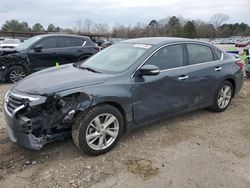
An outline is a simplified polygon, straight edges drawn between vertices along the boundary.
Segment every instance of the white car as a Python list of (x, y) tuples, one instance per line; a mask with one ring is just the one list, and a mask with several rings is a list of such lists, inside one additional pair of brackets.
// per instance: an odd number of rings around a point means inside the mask
[(6, 39), (3, 41), (2, 42), (0, 45), (0, 48), (14, 48), (18, 46), (21, 42), (21, 40), (17, 39)]

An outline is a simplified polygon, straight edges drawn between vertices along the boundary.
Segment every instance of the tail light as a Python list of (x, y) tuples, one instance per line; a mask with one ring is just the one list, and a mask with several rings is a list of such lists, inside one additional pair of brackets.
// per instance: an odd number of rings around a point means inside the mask
[(240, 68), (240, 70), (243, 70), (244, 64), (242, 61), (237, 61), (236, 63)]
[(98, 51), (100, 52), (102, 49), (101, 47), (97, 46), (93, 47)]

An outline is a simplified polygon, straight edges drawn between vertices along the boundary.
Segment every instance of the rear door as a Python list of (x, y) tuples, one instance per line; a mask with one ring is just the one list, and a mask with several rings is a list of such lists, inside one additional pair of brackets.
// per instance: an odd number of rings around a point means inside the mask
[(83, 39), (71, 37), (59, 37), (59, 45), (60, 49), (58, 53), (59, 57), (59, 63), (62, 64), (66, 64), (70, 63), (77, 62), (81, 56), (82, 52), (84, 51), (84, 47), (83, 46), (85, 45), (86, 41)]
[(187, 110), (189, 105), (190, 92), (188, 82), (189, 71), (185, 66), (185, 57), (182, 44), (176, 44), (161, 48), (150, 57), (145, 63), (154, 65), (160, 68), (160, 74), (155, 76), (137, 76), (132, 78), (133, 103), (134, 115), (134, 119), (135, 123), (141, 123), (155, 118), (159, 118), (175, 113)]
[[(46, 68), (51, 67), (56, 65), (56, 62), (58, 62), (58, 53), (57, 55), (58, 49), (58, 42), (57, 37), (48, 37), (40, 40), (33, 48), (33, 49), (29, 50), (28, 55), (29, 61), (31, 65), (31, 70), (32, 72), (40, 70)], [(43, 48), (39, 51), (34, 50), (34, 48), (34, 47), (38, 47), (36, 46), (40, 46)]]
[(192, 93), (190, 100), (190, 108), (195, 109), (202, 107), (205, 107), (212, 103), (212, 102), (217, 85), (217, 77), (220, 73), (224, 66), (220, 64), (221, 52), (215, 50), (208, 46), (201, 44), (186, 44), (186, 47), (189, 65), (189, 69), (190, 73), (189, 78), (190, 90)]

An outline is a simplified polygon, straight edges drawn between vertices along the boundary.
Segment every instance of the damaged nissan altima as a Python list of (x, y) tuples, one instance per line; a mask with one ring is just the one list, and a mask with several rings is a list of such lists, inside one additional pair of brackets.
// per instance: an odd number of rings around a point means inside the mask
[(229, 105), (231, 100), (242, 87), (243, 81), (242, 63), (230, 55), (209, 44), (193, 40), (177, 38), (143, 38), (124, 41), (111, 46), (90, 58), (83, 63), (70, 64), (43, 70), (29, 76), (13, 85), (5, 97), (5, 104), (6, 130), (9, 137), (13, 142), (30, 149), (40, 150), (46, 143), (67, 138), (72, 136), (74, 143), (80, 150), (92, 155), (97, 155), (105, 153), (113, 148), (118, 142), (123, 134), (135, 128), (153, 121), (194, 110), (210, 107), (214, 112), (223, 112)]

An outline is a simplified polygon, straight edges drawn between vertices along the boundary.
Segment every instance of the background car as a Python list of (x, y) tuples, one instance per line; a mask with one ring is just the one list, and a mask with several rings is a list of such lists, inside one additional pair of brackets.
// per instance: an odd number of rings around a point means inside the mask
[(245, 60), (245, 73), (249, 78), (250, 76), (250, 47), (248, 47), (244, 49), (243, 52), (244, 53), (246, 57)]
[(95, 42), (98, 46), (101, 46), (104, 41), (105, 40), (100, 39), (96, 39)]
[(87, 37), (80, 36), (76, 35), (58, 34), (47, 34), (33, 37), (25, 41), (15, 48), (11, 49), (0, 49), (0, 80), (5, 81), (12, 82), (16, 82), (22, 79), (27, 75), (40, 70), (60, 64), (61, 65), (85, 60), (89, 57), (98, 52), (99, 50), (93, 42)]
[(242, 42), (235, 44), (236, 47), (248, 47), (246, 46), (250, 45), (250, 41), (246, 41)]
[(0, 38), (0, 45), (5, 39), (4, 38)]
[(21, 40), (17, 39), (6, 39), (2, 41), (0, 45), (0, 48), (14, 48), (18, 46), (21, 42)]
[(5, 96), (5, 115), (7, 124), (6, 129), (9, 136), (12, 141), (25, 147), (38, 150), (49, 142), (72, 136), (74, 142), (79, 149), (91, 155), (98, 155), (108, 152), (118, 143), (123, 133), (157, 120), (175, 115), (208, 107), (215, 112), (221, 112), (227, 109), (232, 99), (240, 90), (243, 84), (243, 64), (233, 56), (209, 44), (193, 40), (173, 38), (139, 38), (125, 41), (111, 46), (93, 56), (81, 64), (72, 64), (43, 70), (32, 75), (15, 84)]
[(101, 45), (101, 46), (103, 49), (110, 46), (114, 44), (114, 42), (107, 40), (108, 41), (104, 41)]

